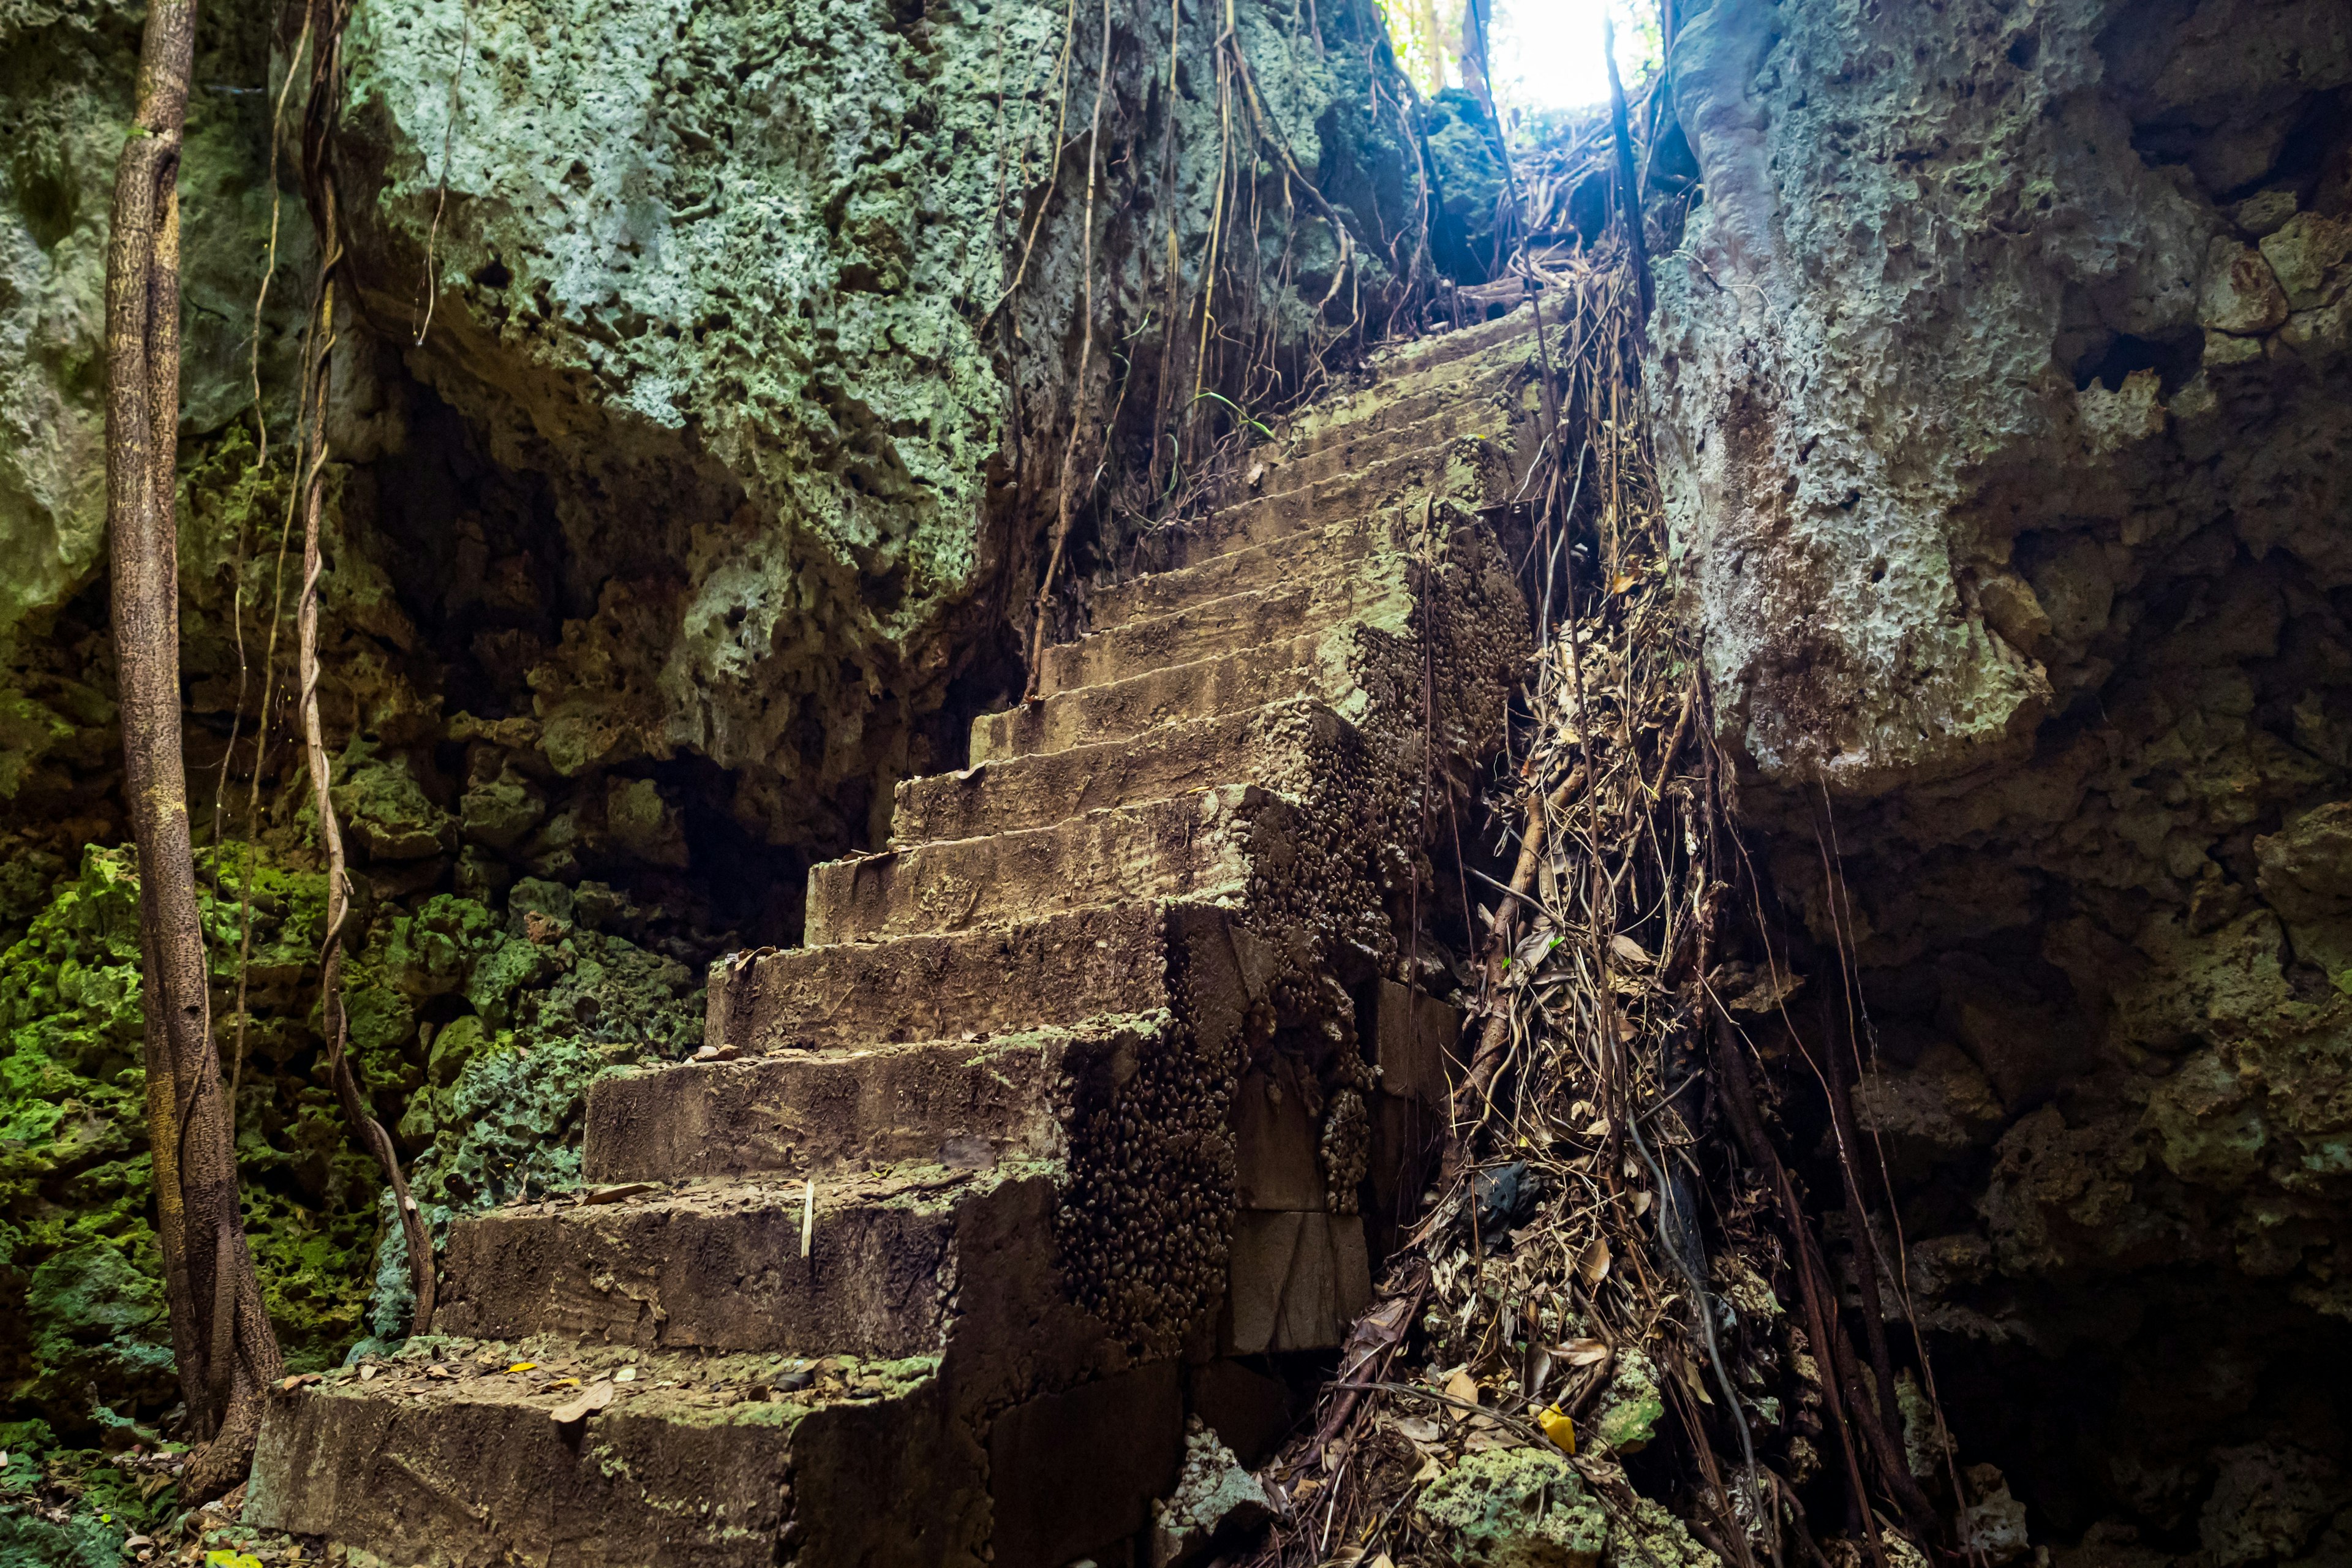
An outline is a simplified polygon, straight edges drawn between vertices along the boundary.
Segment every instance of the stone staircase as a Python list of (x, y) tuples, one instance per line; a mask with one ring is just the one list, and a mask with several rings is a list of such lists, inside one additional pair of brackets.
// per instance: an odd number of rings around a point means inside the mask
[(1178, 1472), (1188, 1414), (1245, 1450), (1264, 1447), (1286, 1416), (1267, 1356), (1335, 1347), (1369, 1295), (1372, 1258), (1417, 1197), (1444, 1101), (1454, 1015), (1400, 983), (1444, 790), (1501, 741), (1506, 690), (1527, 647), (1525, 607), (1479, 509), (1509, 500), (1535, 447), (1536, 348), (1526, 312), (1379, 354), (1362, 384), (1292, 418), (1202, 523), (1154, 537), (1157, 571), (1094, 594), (1087, 635), (1047, 652), (1037, 700), (974, 723), (970, 768), (899, 785), (891, 848), (811, 872), (805, 947), (740, 953), (713, 969), (706, 1044), (694, 1060), (608, 1077), (591, 1094), (579, 1198), (514, 1205), (457, 1223), (449, 1240), (438, 1334), (274, 1399), (246, 1508), (249, 1522), (331, 1539), (394, 1564), (703, 1565), (1124, 1564)]

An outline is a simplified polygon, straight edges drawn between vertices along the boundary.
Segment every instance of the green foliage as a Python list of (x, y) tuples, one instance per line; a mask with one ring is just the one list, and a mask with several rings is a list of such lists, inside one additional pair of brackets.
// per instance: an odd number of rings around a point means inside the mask
[[(39, 1415), (70, 1440), (87, 1440), (129, 1419), (152, 1418), (175, 1402), (145, 1126), (134, 854), (129, 847), (89, 847), (0, 958), (0, 1379), (20, 1413)], [(378, 1112), (414, 1159), (418, 1195), (437, 1221), (517, 1194), (576, 1184), (581, 1120), (590, 1079), (646, 1050), (678, 1055), (698, 1037), (702, 997), (687, 967), (611, 935), (573, 926), (570, 890), (528, 880), (516, 889), (510, 915), (448, 895), (377, 910), (346, 969), (353, 1047)], [(368, 1328), (373, 1277), (404, 1268), (380, 1200), (381, 1173), (354, 1148), (320, 1067), (316, 953), (324, 930), (324, 877), (258, 857), (247, 875), (238, 847), (199, 855), (200, 895), (226, 1068), (238, 1077), (238, 1153), (246, 1217), (269, 1308), (291, 1371), (334, 1365)], [(242, 1069), (235, 1069), (236, 980), (249, 900), (252, 936)], [(406, 1313), (404, 1286), (378, 1300), (373, 1327), (397, 1332)], [(536, 940), (522, 929), (526, 911), (537, 911)]]

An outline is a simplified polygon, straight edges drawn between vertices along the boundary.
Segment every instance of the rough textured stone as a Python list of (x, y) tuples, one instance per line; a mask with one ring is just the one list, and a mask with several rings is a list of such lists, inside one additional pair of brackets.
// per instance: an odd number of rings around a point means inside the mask
[[(2037, 1539), (2186, 1543), (2208, 1519), (2251, 1517), (2242, 1453), (2304, 1443), (2313, 1368), (2342, 1354), (2351, 1310), (2340, 1238), (2352, 1214), (2352, 1016), (2337, 872), (2342, 803), (2352, 796), (2352, 636), (2339, 597), (2352, 576), (2352, 367), (2340, 325), (2352, 145), (2339, 106), (2352, 78), (2352, 20), (2339, 5), (2291, 0), (1956, 5), (1934, 25), (1811, 0), (1722, 0), (1693, 16), (1675, 46), (1677, 118), (1705, 179), (1677, 250), (1662, 244), (1650, 384), (1671, 523), (1768, 879), (1816, 973), (1853, 973), (1880, 1059), (1853, 1099), (1886, 1156), (1937, 1384), (1965, 1461), (1995, 1458)], [(2296, 1505), (2296, 1544), (2207, 1541), (2207, 1552), (2299, 1552), (2318, 1502)], [(2062, 1402), (2083, 1424), (2063, 1439), (2037, 1414)], [(2339, 1468), (2347, 1457), (2333, 1436), (2311, 1451)]]

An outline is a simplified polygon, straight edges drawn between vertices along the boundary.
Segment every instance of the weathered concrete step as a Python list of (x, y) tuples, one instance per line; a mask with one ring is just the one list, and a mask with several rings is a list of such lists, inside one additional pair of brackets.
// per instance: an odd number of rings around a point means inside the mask
[(1320, 428), (1311, 444), (1304, 436), (1296, 447), (1275, 441), (1244, 452), (1222, 499), (1228, 503), (1281, 494), (1369, 467), (1398, 454), (1433, 447), (1464, 437), (1505, 439), (1515, 419), (1533, 411), (1538, 395), (1532, 374), (1521, 374), (1515, 361), (1477, 379), (1399, 398), (1369, 410), (1364, 417)]
[[(1534, 312), (1524, 303), (1493, 319), (1381, 347), (1370, 355), (1370, 367), (1380, 375), (1396, 375), (1481, 353), (1534, 331)], [(1557, 308), (1547, 308), (1546, 324), (1556, 329)]]
[(1003, 1182), (1023, 1179), (1016, 1166), (984, 1174), (923, 1164), (816, 1184), (813, 1216), (804, 1184), (776, 1180), (720, 1181), (661, 1190), (599, 1205), (561, 1200), (498, 1210), (462, 1221), (451, 1229), (439, 1325), (462, 1337), (501, 1339), (548, 1333), (589, 1344), (812, 1354), (840, 1352), (880, 1358), (939, 1353), (945, 1342), (958, 1207), (991, 1196)]
[(1072, 1024), (1094, 1016), (1151, 1011), (1165, 1005), (1162, 916), (1157, 905), (1140, 903), (1107, 910), (1088, 910), (992, 930), (752, 953), (713, 969), (705, 1029), (708, 1043), (749, 1051), (837, 1048), (945, 1038)]
[(1152, 730), (1132, 739), (1003, 758), (964, 770), (900, 783), (895, 796), (893, 842), (900, 845), (977, 837), (1038, 826), (1086, 813), (1244, 779), (1295, 799), (1304, 799), (1314, 780), (1336, 769), (1362, 766), (1365, 747), (1357, 731), (1325, 702), (1293, 692), (1285, 700)]
[(729, 1061), (669, 1065), (601, 1078), (590, 1089), (583, 1149), (583, 1174), (597, 1183), (772, 1173), (820, 1179), (902, 1162), (933, 1162), (946, 1167), (986, 1170), (1006, 1162), (1060, 1160), (1069, 1138), (1060, 1111), (1069, 1085), (1124, 1053), (1133, 1060), (1154, 1041), (1161, 1021), (1119, 1017), (974, 1040), (949, 1040), (832, 1052), (789, 1051)]
[(1408, 624), (1412, 605), (1407, 593), (1409, 563), (1397, 554), (1360, 557), (1355, 570), (1326, 573), (1304, 571), (1286, 581), (1185, 603), (1164, 615), (1127, 621), (1045, 650), (1038, 688), (1046, 696), (1130, 679), (1140, 674), (1294, 638), (1328, 628), (1343, 619), (1369, 619), (1394, 628)]
[(1139, 898), (1180, 897), (1201, 902), (1237, 900), (1246, 891), (1253, 837), (1285, 827), (1292, 809), (1253, 785), (1234, 784), (1074, 817), (1047, 827), (904, 847), (872, 856), (819, 865), (811, 871), (806, 930), (810, 945), (971, 929)]
[(1287, 698), (1307, 696), (1339, 706), (1355, 689), (1354, 668), (1347, 656), (1357, 629), (1351, 622), (1322, 631), (1256, 645), (1238, 652), (1146, 671), (1126, 679), (1055, 694), (1003, 713), (975, 721), (971, 752), (981, 763), (1131, 740), (1161, 728), (1259, 708)]
[(1543, 356), (1522, 315), (1517, 330), (1423, 363), (1373, 360), (1368, 380), (1310, 405), (1286, 418), (1276, 436), (1281, 449), (1293, 458), (1313, 454), (1374, 425), (1409, 424), (1428, 416), (1451, 401), (1489, 402), (1530, 390)]
[(1152, 542), (1167, 570), (1181, 570), (1220, 554), (1250, 549), (1302, 531), (1349, 517), (1421, 507), (1433, 499), (1470, 510), (1508, 499), (1517, 485), (1509, 442), (1464, 437), (1434, 447), (1402, 454), (1337, 479), (1306, 486), (1279, 496), (1255, 498), (1220, 509), (1194, 524), (1171, 525), (1155, 532)]
[[(392, 1563), (467, 1568), (520, 1563), (551, 1568), (770, 1568), (787, 1552), (801, 1568), (915, 1568), (952, 1559), (984, 1538), (988, 1500), (974, 1461), (950, 1432), (934, 1361), (827, 1359), (814, 1369), (772, 1356), (709, 1356), (579, 1349), (552, 1342), (488, 1342), (433, 1337), (415, 1340), (366, 1381), (346, 1367), (309, 1386), (274, 1394), (266, 1411), (244, 1518), (257, 1526), (327, 1538)], [(553, 1414), (592, 1389), (603, 1406), (564, 1425)]]
[(1408, 513), (1393, 510), (1348, 518), (1319, 528), (1301, 530), (1251, 548), (1212, 557), (1180, 570), (1152, 572), (1094, 591), (1088, 603), (1091, 631), (1097, 634), (1131, 622), (1174, 612), (1187, 605), (1312, 576), (1329, 576), (1353, 572), (1360, 563), (1379, 552), (1400, 550), (1407, 534)]

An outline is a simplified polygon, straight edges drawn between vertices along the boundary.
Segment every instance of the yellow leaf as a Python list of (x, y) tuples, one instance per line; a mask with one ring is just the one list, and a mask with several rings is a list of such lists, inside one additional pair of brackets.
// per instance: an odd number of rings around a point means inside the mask
[(517, 1362), (508, 1368), (509, 1373), (518, 1373), (534, 1370), (537, 1365), (536, 1362)]
[(580, 1385), (580, 1380), (576, 1377), (567, 1377), (551, 1382), (546, 1386), (550, 1391), (568, 1387), (576, 1387)]
[(1556, 1405), (1547, 1406), (1537, 1417), (1538, 1425), (1557, 1447), (1570, 1456), (1575, 1455), (1575, 1436), (1572, 1420)]

